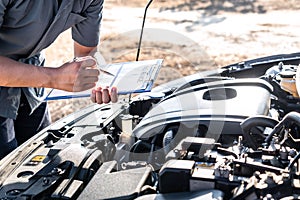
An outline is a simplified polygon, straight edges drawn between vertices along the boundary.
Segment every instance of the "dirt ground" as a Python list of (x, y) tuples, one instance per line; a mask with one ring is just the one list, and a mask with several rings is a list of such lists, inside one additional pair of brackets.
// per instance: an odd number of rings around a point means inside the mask
[[(175, 1), (161, 0), (154, 0), (148, 11), (149, 12), (146, 25), (153, 27), (157, 30), (161, 28), (169, 29), (174, 37), (181, 37), (191, 39), (186, 43), (180, 41), (184, 39), (176, 39), (171, 42), (165, 38), (162, 42), (156, 37), (148, 39), (145, 35), (139, 60), (163, 58), (164, 63), (157, 79), (156, 85), (187, 75), (210, 69), (221, 67), (248, 59), (274, 54), (296, 52), (300, 47), (300, 24), (296, 22), (297, 11), (300, 7), (300, 0), (179, 0)], [(134, 61), (136, 57), (136, 49), (138, 42), (135, 34), (128, 34), (129, 27), (140, 27), (144, 8), (148, 1), (142, 0), (106, 0), (104, 10), (100, 45), (99, 50), (107, 63)], [(69, 29), (61, 35), (46, 51), (47, 66), (59, 66), (73, 58), (72, 42)], [(69, 99), (71, 100), (49, 101), (52, 120), (55, 121), (91, 103), (88, 99)], [(284, 18), (289, 16), (288, 21)]]

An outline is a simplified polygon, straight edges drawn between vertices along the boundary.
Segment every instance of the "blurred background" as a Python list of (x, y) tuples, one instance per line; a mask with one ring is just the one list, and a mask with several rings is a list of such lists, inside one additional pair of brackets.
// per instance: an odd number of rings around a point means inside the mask
[[(245, 60), (276, 54), (284, 54), (298, 52), (300, 48), (300, 23), (299, 16), (300, 0), (179, 0), (175, 1), (165, 0), (154, 0), (148, 10), (140, 56), (139, 60), (155, 59), (162, 58), (164, 62), (155, 84), (156, 85), (187, 75), (196, 73), (206, 70), (217, 68)], [(142, 24), (144, 9), (148, 1), (142, 0), (105, 0), (101, 30), (101, 41), (98, 47), (98, 51), (103, 57), (105, 63), (110, 63), (130, 61), (135, 61), (140, 31)], [(67, 29), (46, 51), (46, 66), (56, 67), (73, 59), (73, 43), (71, 37), (71, 31)], [(88, 98), (53, 101), (49, 102), (51, 115), (53, 122), (92, 103)]]

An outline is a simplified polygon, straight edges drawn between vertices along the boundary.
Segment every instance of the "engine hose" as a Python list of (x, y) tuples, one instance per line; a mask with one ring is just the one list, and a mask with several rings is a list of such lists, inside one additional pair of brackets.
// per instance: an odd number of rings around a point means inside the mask
[(288, 113), (274, 128), (272, 131), (265, 140), (268, 146), (272, 138), (276, 133), (280, 133), (283, 128), (288, 127), (292, 124), (295, 123), (300, 126), (300, 114), (296, 112), (293, 111), (293, 112)]
[(148, 163), (152, 163), (153, 159), (153, 153), (155, 150), (155, 143), (158, 135), (155, 135), (151, 142), (151, 148), (148, 159)]
[(291, 168), (300, 157), (300, 151), (289, 164), (288, 167), (288, 169), (292, 169)]
[(259, 144), (255, 141), (253, 137), (250, 133), (252, 128), (257, 126), (268, 127), (272, 128), (278, 124), (278, 121), (270, 117), (264, 116), (254, 116), (256, 117), (252, 117), (248, 118), (241, 123), (240, 125), (243, 131), (243, 136), (250, 148), (251, 147), (252, 149), (256, 149), (258, 148), (260, 144)]
[(174, 134), (172, 129), (170, 130), (168, 130), (165, 134), (163, 138), (163, 146), (165, 154), (167, 155), (168, 152), (172, 150), (170, 146), (170, 144), (174, 138)]
[(151, 149), (151, 144), (147, 143), (146, 142), (142, 140), (138, 140), (138, 141), (134, 143), (132, 147), (130, 148), (130, 152), (137, 153), (149, 153)]

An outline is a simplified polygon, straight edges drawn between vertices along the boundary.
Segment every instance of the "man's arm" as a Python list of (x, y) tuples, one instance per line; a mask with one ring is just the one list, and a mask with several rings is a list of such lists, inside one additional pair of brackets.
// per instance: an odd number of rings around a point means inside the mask
[[(92, 102), (100, 104), (105, 103), (109, 103), (110, 101), (114, 103), (118, 101), (117, 88), (114, 87), (109, 90), (109, 88), (104, 88), (98, 87), (92, 90), (91, 99)], [(83, 46), (76, 42), (74, 42), (74, 53), (75, 57), (80, 57), (89, 55), (93, 53), (97, 48), (98, 47), (89, 47)]]
[(66, 63), (61, 66), (57, 68), (45, 67), (39, 67), (18, 62), (4, 56), (0, 56), (0, 86), (13, 87), (43, 87), (60, 89), (68, 91), (81, 91), (89, 89), (95, 86), (95, 85), (98, 80), (99, 70), (90, 68), (88, 67), (96, 64), (94, 60), (89, 60), (81, 62), (72, 62)]
[[(89, 6), (85, 11), (86, 20), (85, 20), (78, 24), (72, 27), (72, 37), (74, 41), (74, 53), (75, 57), (85, 56), (94, 54), (97, 49), (99, 38), (99, 32), (101, 20), (102, 18), (103, 0), (93, 0)], [(109, 89), (108, 87), (103, 88), (99, 87), (93, 89), (91, 96), (91, 101), (99, 104), (111, 102), (117, 102), (118, 98), (117, 93), (117, 88), (114, 87)]]
[(90, 47), (84, 46), (75, 41), (74, 42), (74, 56), (77, 57), (81, 57), (90, 55), (98, 48), (96, 47)]
[(51, 81), (51, 77), (52, 71), (53, 70), (44, 68), (26, 64), (21, 63), (8, 58), (3, 56), (0, 56), (0, 86), (15, 87), (48, 87), (53, 85), (53, 78)]

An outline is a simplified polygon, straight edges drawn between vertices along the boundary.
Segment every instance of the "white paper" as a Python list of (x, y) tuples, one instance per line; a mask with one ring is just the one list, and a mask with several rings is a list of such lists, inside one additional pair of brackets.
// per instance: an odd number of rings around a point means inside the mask
[[(151, 90), (154, 82), (162, 65), (163, 59), (156, 59), (154, 60), (137, 61), (131, 62), (126, 62), (110, 64), (105, 66), (101, 66), (101, 68), (115, 75), (116, 76), (111, 76), (100, 72), (99, 81), (97, 84), (97, 87), (113, 87), (113, 86), (117, 87), (118, 93), (119, 94), (139, 93), (152, 91)], [(67, 99), (71, 98), (88, 97), (90, 96), (92, 89), (80, 92), (68, 92), (60, 90), (54, 89), (49, 92), (49, 93), (45, 99), (45, 101), (52, 100)]]

